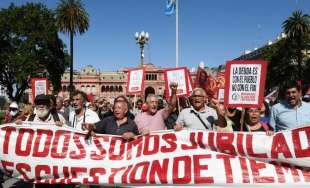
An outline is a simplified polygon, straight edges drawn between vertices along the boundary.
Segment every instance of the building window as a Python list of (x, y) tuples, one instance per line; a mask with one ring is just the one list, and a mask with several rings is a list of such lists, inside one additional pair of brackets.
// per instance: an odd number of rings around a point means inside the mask
[(144, 79), (149, 80), (157, 80), (157, 74), (146, 74), (146, 78)]
[(102, 86), (101, 88), (101, 92), (105, 92), (106, 91), (105, 86)]
[(81, 91), (85, 92), (85, 86), (83, 84), (81, 87)]
[(90, 89), (91, 89), (89, 85), (87, 85), (86, 88), (86, 93), (90, 93)]
[(114, 90), (113, 86), (109, 86), (110, 88), (110, 92), (113, 92)]
[(92, 93), (96, 93), (96, 86), (94, 84), (92, 87)]
[(119, 86), (119, 92), (123, 92), (123, 90), (122, 86)]

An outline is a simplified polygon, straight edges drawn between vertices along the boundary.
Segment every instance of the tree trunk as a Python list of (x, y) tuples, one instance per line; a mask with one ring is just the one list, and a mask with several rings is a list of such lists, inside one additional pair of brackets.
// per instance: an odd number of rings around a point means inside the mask
[(69, 91), (72, 92), (73, 90), (73, 32), (70, 32), (70, 82)]
[(298, 54), (297, 63), (298, 61), (298, 76), (299, 80), (302, 80), (302, 55)]

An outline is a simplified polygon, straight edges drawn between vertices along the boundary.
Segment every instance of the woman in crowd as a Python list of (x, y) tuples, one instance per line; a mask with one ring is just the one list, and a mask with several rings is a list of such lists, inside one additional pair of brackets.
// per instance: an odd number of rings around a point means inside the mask
[(245, 111), (245, 119), (243, 129), (243, 131), (248, 132), (260, 132), (258, 131), (266, 132), (267, 135), (272, 135), (273, 133), (273, 131), (271, 127), (266, 123), (261, 121), (260, 118), (261, 111), (260, 108), (246, 108)]
[(25, 121), (29, 115), (33, 114), (33, 108), (32, 104), (24, 104), (21, 110), (21, 114), (16, 118), (22, 121)]

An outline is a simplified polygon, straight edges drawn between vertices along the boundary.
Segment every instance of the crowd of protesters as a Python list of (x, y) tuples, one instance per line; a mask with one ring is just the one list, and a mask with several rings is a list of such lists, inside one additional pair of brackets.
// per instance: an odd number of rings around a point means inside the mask
[(257, 108), (241, 108), (225, 107), (223, 103), (219, 101), (202, 88), (194, 88), (189, 97), (180, 97), (178, 100), (176, 94), (177, 88), (177, 84), (173, 83), (169, 86), (171, 90), (172, 95), (170, 99), (164, 100), (153, 94), (146, 96), (146, 100), (139, 99), (136, 101), (131, 101), (125, 96), (117, 96), (112, 104), (111, 100), (104, 97), (94, 97), (94, 101), (88, 101), (87, 96), (84, 92), (77, 90), (71, 94), (71, 100), (60, 96), (44, 95), (36, 95), (33, 105), (27, 104), (20, 106), (15, 102), (11, 102), (5, 115), (4, 123), (13, 123), (20, 124), (24, 121), (43, 122), (53, 123), (57, 126), (68, 126), (78, 130), (87, 132), (87, 137), (98, 133), (105, 134), (119, 135), (128, 140), (135, 139), (137, 135), (147, 135), (153, 132), (171, 129), (178, 131), (186, 128), (204, 130), (210, 130), (224, 132), (242, 131), (249, 132), (255, 132), (259, 131), (264, 132), (268, 135), (272, 135), (276, 132), (310, 124), (310, 105), (306, 97), (302, 97), (302, 92), (300, 86), (293, 82), (286, 85), (282, 93), (284, 97), (283, 100), (276, 102), (275, 98), (265, 98), (261, 107)]
[(166, 101), (153, 94), (146, 96), (146, 100), (139, 99), (136, 101), (131, 101), (125, 96), (121, 95), (115, 98), (113, 103), (109, 103), (110, 99), (103, 97), (94, 97), (94, 101), (88, 101), (88, 97), (84, 92), (77, 90), (71, 94), (71, 100), (60, 96), (46, 95), (41, 94), (36, 97), (33, 105), (27, 104), (20, 106), (15, 102), (10, 103), (5, 113), (3, 123), (13, 123), (20, 124), (24, 121), (46, 122), (53, 123), (58, 126), (69, 126), (82, 131), (88, 130), (106, 134), (121, 135), (125, 130), (120, 131), (124, 125), (130, 125), (130, 127), (135, 127), (133, 132), (136, 134), (146, 135), (152, 132), (170, 129), (180, 130), (184, 128), (219, 131), (223, 132), (240, 131), (245, 131), (249, 132), (262, 131), (266, 132), (270, 135), (274, 132), (293, 128), (299, 126), (310, 124), (310, 105), (307, 96), (302, 97), (302, 92), (300, 87), (296, 82), (291, 82), (285, 86), (283, 92), (284, 100), (277, 102), (274, 99), (266, 98), (260, 108), (241, 108), (225, 107), (223, 103), (219, 101), (202, 88), (195, 88), (189, 97), (176, 97), (177, 85), (173, 83), (170, 87), (172, 94), (171, 98)]

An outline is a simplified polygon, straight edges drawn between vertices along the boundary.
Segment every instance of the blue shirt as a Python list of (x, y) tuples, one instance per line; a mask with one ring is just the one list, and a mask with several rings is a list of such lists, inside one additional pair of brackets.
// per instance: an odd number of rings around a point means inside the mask
[(310, 124), (310, 105), (309, 103), (301, 102), (301, 105), (296, 108), (292, 108), (288, 103), (284, 102), (285, 103), (279, 103), (273, 106), (271, 110), (270, 118), (269, 123), (272, 128), (276, 131), (278, 131), (296, 128), (296, 127), (305, 125)]

